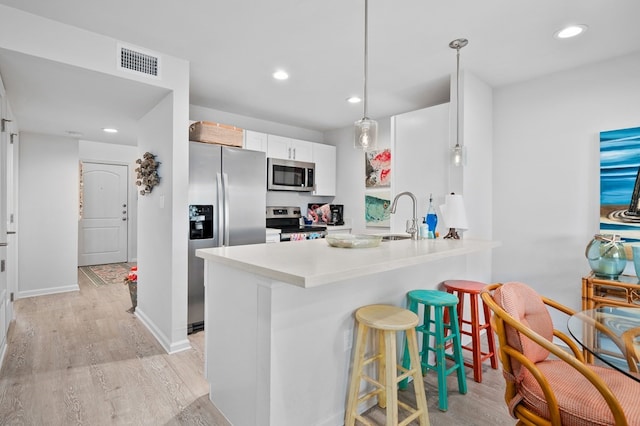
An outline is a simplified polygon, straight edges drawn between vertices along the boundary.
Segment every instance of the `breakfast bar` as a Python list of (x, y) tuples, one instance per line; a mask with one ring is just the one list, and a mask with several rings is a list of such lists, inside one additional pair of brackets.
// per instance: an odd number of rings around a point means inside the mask
[(412, 240), (386, 241), (374, 248), (354, 249), (330, 247), (324, 239), (275, 244), (265, 244), (199, 249), (195, 254), (205, 260), (205, 373), (210, 386), (210, 399), (233, 425), (340, 425), (343, 421), (350, 365), (353, 334), (353, 312), (361, 306), (380, 303), (405, 307), (405, 293), (416, 288), (435, 288), (445, 279), (464, 278), (467, 256), (490, 250), (498, 245), (494, 242), (475, 240)]

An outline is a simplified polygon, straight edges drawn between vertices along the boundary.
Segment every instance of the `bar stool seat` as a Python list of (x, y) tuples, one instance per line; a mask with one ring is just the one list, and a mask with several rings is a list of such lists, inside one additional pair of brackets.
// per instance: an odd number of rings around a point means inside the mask
[[(422, 325), (416, 327), (416, 331), (422, 332), (422, 349), (420, 353), (420, 361), (423, 374), (428, 370), (436, 370), (438, 378), (439, 409), (444, 412), (448, 409), (446, 376), (455, 371), (457, 373), (458, 389), (461, 394), (466, 394), (467, 386), (462, 354), (458, 321), (456, 308), (459, 300), (456, 296), (443, 291), (433, 290), (412, 290), (407, 295), (408, 309), (417, 314), (419, 305), (424, 305)], [(403, 365), (406, 369), (414, 365), (405, 350)], [(430, 363), (429, 356), (430, 352), (435, 353), (435, 364)], [(447, 353), (445, 349), (449, 342), (453, 349), (452, 353)], [(400, 384), (401, 390), (406, 387), (408, 381), (404, 380)], [(452, 365), (447, 368), (446, 359), (452, 360)], [(445, 311), (449, 314), (445, 318)], [(433, 308), (433, 316), (430, 314)], [(430, 343), (433, 336), (433, 344)], [(445, 320), (451, 318), (450, 322)]]
[[(378, 405), (382, 408), (386, 408), (386, 426), (406, 425), (418, 418), (421, 426), (429, 425), (427, 402), (421, 373), (415, 328), (419, 320), (414, 313), (405, 309), (388, 305), (369, 305), (358, 309), (355, 314), (357, 326), (357, 336), (355, 345), (345, 418), (345, 426), (354, 426), (356, 419), (364, 423), (369, 424), (357, 411), (359, 404), (375, 396), (378, 396)], [(398, 382), (409, 377), (413, 377), (416, 402), (416, 408), (397, 400)], [(405, 331), (408, 355), (412, 361), (413, 368), (404, 368), (397, 363), (396, 332)], [(377, 347), (372, 356), (365, 359), (365, 352), (370, 328), (377, 334)], [(365, 374), (364, 367), (377, 361), (377, 380)], [(375, 388), (371, 391), (359, 397), (360, 387), (363, 380)], [(408, 416), (399, 423), (398, 407), (410, 412)]]
[[(465, 365), (473, 369), (474, 376), (474, 380), (479, 383), (482, 381), (482, 362), (489, 358), (493, 369), (498, 369), (498, 357), (495, 344), (494, 334), (490, 324), (490, 315), (489, 308), (480, 299), (480, 293), (486, 284), (481, 282), (466, 280), (446, 280), (443, 284), (447, 292), (455, 295), (459, 298), (459, 303), (457, 311), (460, 333), (471, 337), (471, 346), (467, 345), (461, 347), (465, 350), (472, 352), (472, 362), (465, 361)], [(465, 294), (469, 298), (471, 309), (470, 320), (464, 319)], [(486, 330), (488, 349), (486, 352), (482, 352), (480, 335), (482, 330)], [(484, 322), (480, 322), (479, 307), (480, 302), (482, 305), (484, 318)]]

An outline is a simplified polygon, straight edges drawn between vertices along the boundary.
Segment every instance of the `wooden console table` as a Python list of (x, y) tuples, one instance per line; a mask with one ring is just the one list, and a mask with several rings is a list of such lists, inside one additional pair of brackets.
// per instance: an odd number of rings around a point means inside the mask
[[(637, 276), (619, 275), (618, 280), (596, 277), (593, 272), (582, 278), (582, 311), (593, 310), (604, 306), (615, 307), (631, 307), (640, 308), (640, 284)], [(599, 341), (593, 333), (585, 338), (591, 341), (593, 350), (598, 350)], [(585, 359), (589, 363), (594, 363), (594, 354), (584, 348)], [(585, 331), (584, 334), (590, 334)]]
[(582, 310), (588, 310), (597, 308), (601, 306), (640, 307), (640, 284), (637, 276), (620, 275), (617, 281), (605, 278), (599, 278), (592, 273), (587, 276), (582, 278)]

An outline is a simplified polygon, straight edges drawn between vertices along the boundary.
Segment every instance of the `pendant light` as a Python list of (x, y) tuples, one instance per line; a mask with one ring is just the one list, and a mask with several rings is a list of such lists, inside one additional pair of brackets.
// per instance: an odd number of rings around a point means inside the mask
[(365, 0), (364, 27), (364, 88), (363, 101), (364, 111), (363, 118), (355, 122), (355, 129), (354, 148), (357, 148), (367, 150), (375, 149), (377, 145), (377, 133), (378, 125), (376, 121), (371, 119), (368, 117), (367, 102), (367, 87), (368, 65), (368, 0)]
[(460, 92), (459, 88), (460, 68), (460, 49), (464, 47), (468, 44), (468, 40), (463, 38), (453, 40), (449, 43), (449, 47), (457, 51), (456, 58), (457, 56), (456, 85), (456, 143), (451, 152), (451, 161), (453, 166), (463, 166), (466, 162), (466, 148), (460, 144)]

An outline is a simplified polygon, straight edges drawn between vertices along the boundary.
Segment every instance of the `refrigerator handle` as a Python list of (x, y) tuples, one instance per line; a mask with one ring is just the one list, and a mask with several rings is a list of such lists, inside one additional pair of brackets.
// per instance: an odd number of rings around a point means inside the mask
[(223, 180), (224, 194), (224, 213), (225, 217), (224, 224), (224, 245), (230, 245), (229, 232), (230, 232), (229, 219), (229, 191), (228, 174), (223, 172), (222, 176)]
[(225, 241), (223, 240), (224, 218), (223, 203), (224, 205), (223, 182), (221, 173), (216, 173), (216, 184), (217, 188), (216, 195), (216, 207), (217, 215), (215, 223), (216, 223), (216, 228), (214, 237), (217, 237), (218, 241), (218, 246), (223, 246)]

